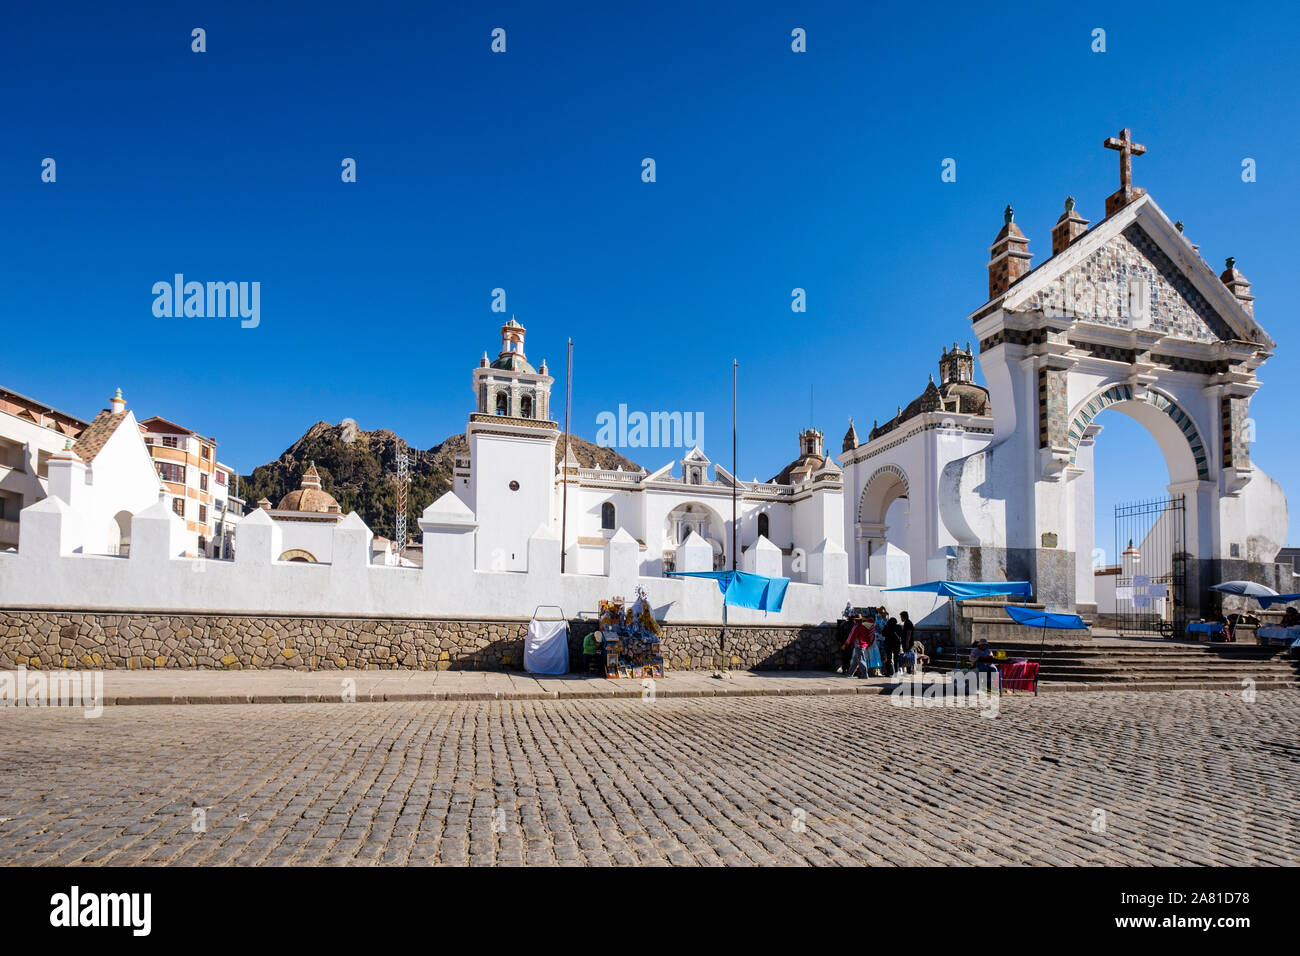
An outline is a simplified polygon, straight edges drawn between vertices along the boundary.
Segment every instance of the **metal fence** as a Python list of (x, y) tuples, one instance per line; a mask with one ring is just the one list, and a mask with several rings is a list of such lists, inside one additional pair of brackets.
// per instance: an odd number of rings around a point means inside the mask
[(1158, 634), (1169, 637), (1182, 635), (1186, 624), (1186, 596), (1187, 554), (1185, 540), (1185, 499), (1181, 494), (1169, 497), (1116, 505), (1115, 510), (1115, 544), (1120, 573), (1116, 583), (1116, 628), (1122, 634)]

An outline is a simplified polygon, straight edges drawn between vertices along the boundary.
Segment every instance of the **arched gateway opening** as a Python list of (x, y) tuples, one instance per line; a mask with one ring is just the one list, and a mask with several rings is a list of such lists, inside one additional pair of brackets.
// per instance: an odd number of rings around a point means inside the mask
[[(910, 570), (903, 571), (909, 560), (910, 504), (910, 485), (906, 474), (898, 465), (886, 464), (877, 469), (866, 482), (858, 506), (855, 528), (855, 546), (857, 550), (857, 567), (865, 569), (862, 583), (884, 587), (910, 584)], [(886, 564), (877, 559), (874, 569), (872, 559), (892, 545), (890, 560), (896, 569), (892, 581)], [(906, 576), (909, 580), (901, 580), (899, 576)]]
[(1158, 388), (1137, 389), (1122, 382), (1099, 390), (1073, 412), (1068, 433), (1071, 452), (1070, 478), (1075, 484), (1077, 544), (1076, 589), (1078, 607), (1095, 613), (1096, 627), (1100, 632), (1182, 634), (1196, 583), (1189, 577), (1198, 554), (1209, 554), (1210, 542), (1202, 541), (1201, 500), (1210, 484), (1206, 449), (1197, 422), (1167, 393)]

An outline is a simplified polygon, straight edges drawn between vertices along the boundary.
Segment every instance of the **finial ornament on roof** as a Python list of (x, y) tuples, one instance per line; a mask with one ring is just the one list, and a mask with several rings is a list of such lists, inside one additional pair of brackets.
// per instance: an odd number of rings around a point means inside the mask
[(1184, 227), (1184, 222), (1180, 220), (1175, 223), (1175, 228), (1180, 234), (1183, 233)]
[(1074, 197), (1067, 196), (1064, 206), (1065, 211), (1068, 213), (1074, 210), (1076, 203)]
[(1008, 225), (1012, 223), (1014, 218), (1014, 211), (1012, 206), (1009, 203), (1004, 210), (1004, 224)]
[(1235, 268), (1235, 257), (1228, 257), (1225, 261), (1225, 265), (1226, 269), (1230, 271)]
[(122, 392), (119, 386), (115, 391), (114, 398), (118, 400), (122, 400)]

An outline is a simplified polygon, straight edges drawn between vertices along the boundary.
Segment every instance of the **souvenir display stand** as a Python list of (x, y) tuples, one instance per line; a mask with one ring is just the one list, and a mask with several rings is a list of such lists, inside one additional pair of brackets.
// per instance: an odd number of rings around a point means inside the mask
[(604, 649), (605, 672), (606, 678), (663, 678), (664, 671), (660, 640), (660, 625), (654, 618), (643, 588), (638, 587), (636, 600), (630, 608), (626, 608), (622, 596), (600, 601), (600, 628), (599, 637)]

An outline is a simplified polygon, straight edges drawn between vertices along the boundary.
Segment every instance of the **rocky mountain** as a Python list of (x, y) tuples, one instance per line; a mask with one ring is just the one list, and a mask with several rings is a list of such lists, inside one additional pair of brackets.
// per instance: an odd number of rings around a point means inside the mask
[[(299, 487), (303, 471), (313, 460), (322, 479), (322, 487), (337, 499), (344, 513), (355, 511), (377, 535), (392, 536), (397, 503), (396, 456), (399, 445), (398, 435), (389, 430), (362, 431), (353, 420), (347, 419), (334, 426), (322, 420), (313, 425), (276, 460), (255, 468), (250, 476), (241, 476), (239, 490), (250, 509), (264, 496), (275, 506), (285, 494)], [(418, 519), (424, 508), (451, 488), (454, 458), (469, 454), (466, 436), (459, 432), (427, 450), (407, 449), (413, 458), (408, 496), (407, 518), (410, 535), (418, 537)], [(581, 466), (638, 471), (641, 466), (610, 449), (570, 435), (570, 446)], [(563, 436), (556, 449), (557, 465), (563, 453)]]

